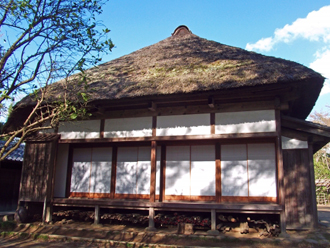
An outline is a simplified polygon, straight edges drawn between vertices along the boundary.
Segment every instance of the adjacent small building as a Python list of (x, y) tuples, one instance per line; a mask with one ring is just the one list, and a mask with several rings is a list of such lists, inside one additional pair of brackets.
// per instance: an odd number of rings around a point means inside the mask
[[(262, 55), (201, 38), (195, 35), (185, 26), (179, 26), (170, 37), (155, 44), (88, 70), (89, 111), (92, 115), (90, 119), (61, 123), (57, 129), (47, 133), (41, 133), (29, 138), (26, 143), (19, 201), (20, 205), (39, 204), (44, 207), (44, 217), (50, 219), (52, 206), (95, 207), (97, 215), (100, 208), (139, 209), (149, 211), (151, 229), (155, 212), (168, 211), (197, 211), (211, 213), (213, 231), (216, 227), (216, 215), (222, 213), (278, 214), (282, 233), (288, 228), (303, 229), (316, 227), (317, 216), (313, 160), (313, 154), (330, 140), (330, 128), (305, 121), (313, 107), (325, 80), (320, 74), (295, 62)], [(26, 98), (16, 105), (7, 125), (14, 128), (14, 120), (23, 119), (27, 109), (33, 106), (33, 100)], [(71, 94), (75, 94), (83, 89), (72, 76), (69, 86)], [(60, 95), (65, 83), (61, 81), (52, 85), (52, 96)]]
[[(0, 162), (0, 211), (15, 211), (17, 207), (20, 185), (21, 174), (24, 152), (25, 144), (23, 143), (4, 160)], [(0, 147), (3, 147), (6, 141), (0, 140)], [(11, 145), (7, 148), (10, 149)]]

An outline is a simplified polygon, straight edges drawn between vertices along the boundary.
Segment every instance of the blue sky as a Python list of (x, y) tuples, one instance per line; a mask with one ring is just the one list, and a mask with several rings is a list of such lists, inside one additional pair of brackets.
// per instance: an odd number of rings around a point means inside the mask
[[(172, 0), (163, 1), (139, 0), (123, 0), (119, 1), (110, 1), (103, 7), (103, 14), (98, 18), (111, 30), (110, 37), (116, 45), (112, 53), (103, 57), (103, 63), (157, 42), (166, 38), (180, 25), (187, 25), (192, 32), (198, 36), (225, 44), (251, 50), (266, 55), (278, 57), (298, 62), (319, 72), (325, 77), (330, 78), (330, 1), (316, 0), (268, 0), (252, 0), (248, 1), (238, 0), (227, 1), (223, 0), (186, 1)], [(325, 106), (330, 104), (330, 80), (327, 79), (324, 87), (314, 109), (319, 111), (326, 110)]]

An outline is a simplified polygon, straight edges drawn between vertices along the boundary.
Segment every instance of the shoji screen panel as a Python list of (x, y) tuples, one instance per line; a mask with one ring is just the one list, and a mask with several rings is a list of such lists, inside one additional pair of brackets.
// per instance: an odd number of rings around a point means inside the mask
[(214, 144), (209, 146), (191, 146), (191, 195), (198, 196), (215, 196), (215, 179), (216, 175), (215, 166), (215, 148)]
[(137, 167), (137, 172), (136, 170), (137, 175), (136, 188), (136, 193), (139, 194), (150, 194), (150, 183), (151, 163), (151, 148), (149, 147), (140, 147), (138, 148)]
[(151, 151), (150, 147), (119, 147), (118, 150), (117, 161), (116, 184), (116, 194), (150, 194), (150, 189), (151, 155)]
[(75, 149), (73, 153), (73, 162), (71, 180), (71, 185), (70, 190), (71, 192), (82, 193), (88, 193), (89, 191), (91, 165), (92, 149), (90, 148), (83, 148), (79, 149)]
[(190, 195), (190, 146), (168, 146), (166, 152), (166, 169), (165, 190), (165, 195)]
[(222, 196), (248, 196), (248, 189), (247, 166), (247, 155), (246, 144), (239, 145), (221, 145), (221, 180)]
[(136, 172), (138, 153), (138, 148), (136, 147), (119, 147), (118, 150), (117, 159), (116, 182), (116, 193), (123, 194), (136, 194), (136, 181), (137, 177)]
[(92, 155), (92, 160), (91, 179), (91, 183), (90, 192), (93, 193), (110, 193), (111, 172), (112, 162), (112, 150), (111, 146), (106, 148), (93, 148)]
[(276, 168), (275, 145), (273, 144), (248, 144), (248, 159), (249, 191), (249, 196), (272, 197), (276, 197), (277, 193), (276, 188)]

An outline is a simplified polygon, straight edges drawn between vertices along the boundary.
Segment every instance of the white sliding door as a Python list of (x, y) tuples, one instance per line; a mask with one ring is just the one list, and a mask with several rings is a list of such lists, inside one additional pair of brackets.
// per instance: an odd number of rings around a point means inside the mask
[(249, 179), (249, 196), (270, 197), (276, 197), (277, 194), (276, 189), (276, 169), (275, 144), (248, 144), (248, 157)]
[(216, 175), (215, 168), (215, 148), (214, 144), (209, 146), (191, 146), (191, 195), (198, 196), (215, 196), (215, 179)]
[(190, 146), (168, 146), (166, 152), (166, 170), (165, 195), (190, 195)]
[(246, 145), (245, 144), (241, 145), (221, 145), (221, 180), (222, 196), (248, 196), (248, 187), (247, 164), (247, 156)]
[(116, 193), (123, 194), (136, 194), (136, 180), (137, 174), (136, 176), (137, 158), (137, 151), (138, 151), (137, 147), (120, 147), (119, 149), (118, 147), (116, 178)]
[(75, 193), (110, 193), (111, 174), (112, 160), (112, 150), (111, 146), (106, 148), (78, 148), (74, 149), (73, 154), (73, 162), (72, 171), (70, 192)]
[(71, 185), (70, 190), (71, 192), (84, 193), (89, 192), (91, 166), (92, 156), (92, 149), (90, 148), (83, 148), (79, 149), (75, 149), (73, 153), (73, 162), (71, 180)]
[(168, 146), (166, 152), (166, 168), (165, 195), (200, 196), (215, 196), (215, 145), (210, 145), (208, 146)]
[(151, 164), (151, 148), (149, 147), (138, 147), (137, 171), (136, 170), (137, 175), (136, 188), (137, 194), (150, 194), (150, 184)]
[(111, 176), (112, 158), (112, 148), (93, 148), (92, 157), (91, 183), (90, 192), (93, 193), (110, 193)]
[(151, 161), (150, 163), (151, 155), (151, 147), (119, 147), (118, 150), (117, 164), (116, 183), (116, 194), (150, 194), (150, 181)]

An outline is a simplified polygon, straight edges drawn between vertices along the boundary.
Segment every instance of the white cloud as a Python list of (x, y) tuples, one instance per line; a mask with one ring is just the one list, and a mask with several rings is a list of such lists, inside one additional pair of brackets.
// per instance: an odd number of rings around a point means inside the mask
[(312, 69), (320, 73), (325, 77), (327, 78), (321, 91), (320, 95), (322, 95), (330, 93), (330, 47), (326, 47), (321, 50), (316, 52), (315, 55), (316, 59), (309, 65)]
[(330, 81), (328, 78), (327, 81), (326, 79), (323, 87), (320, 93), (320, 96), (327, 94), (329, 94), (330, 92)]
[(249, 42), (246, 46), (246, 49), (249, 50), (255, 50), (266, 51), (270, 51), (272, 49), (273, 45), (273, 39), (269, 37), (270, 38), (264, 38), (260, 39), (257, 43), (253, 44), (249, 44)]
[(275, 30), (273, 37), (263, 38), (253, 44), (248, 43), (246, 46), (246, 49), (251, 50), (266, 51), (270, 51), (276, 44), (281, 42), (288, 43), (298, 38), (302, 38), (307, 39), (311, 41), (322, 41), (326, 43), (330, 43), (330, 5), (323, 7), (317, 11), (313, 11), (308, 14), (306, 18), (300, 18), (293, 22), (291, 25), (287, 24), (282, 28)]

